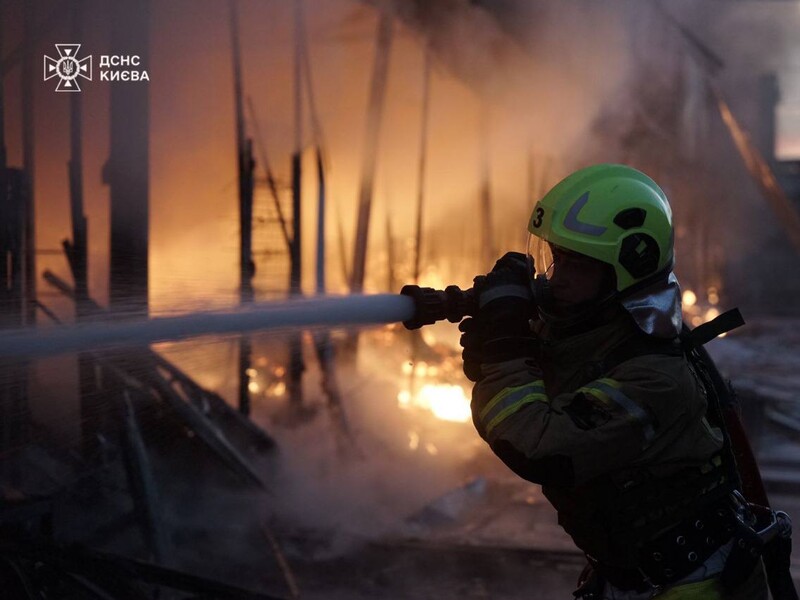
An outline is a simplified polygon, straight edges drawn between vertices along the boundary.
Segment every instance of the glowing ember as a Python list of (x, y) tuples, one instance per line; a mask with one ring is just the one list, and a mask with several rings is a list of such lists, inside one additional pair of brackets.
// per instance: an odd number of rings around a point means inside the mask
[(683, 292), (682, 299), (683, 303), (685, 307), (690, 307), (695, 305), (697, 300), (696, 294), (691, 290), (688, 289)]
[(718, 290), (714, 287), (709, 287), (707, 291), (707, 296), (709, 304), (715, 305), (719, 303), (719, 297)]
[(408, 431), (409, 443), (409, 449), (414, 450), (418, 450), (420, 438), (418, 433), (414, 431)]
[(281, 396), (285, 393), (286, 389), (286, 386), (284, 382), (279, 382), (274, 386), (272, 391), (275, 396)]
[(248, 390), (252, 393), (258, 393), (260, 389), (260, 387), (257, 382), (253, 381), (250, 381), (248, 385)]

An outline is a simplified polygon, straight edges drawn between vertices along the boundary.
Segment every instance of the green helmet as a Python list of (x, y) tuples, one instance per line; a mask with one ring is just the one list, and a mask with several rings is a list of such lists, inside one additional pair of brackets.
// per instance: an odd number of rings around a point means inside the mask
[(673, 239), (672, 214), (667, 198), (659, 186), (645, 174), (628, 166), (613, 164), (601, 164), (579, 170), (562, 180), (539, 201), (532, 212), (528, 227), (530, 233), (528, 254), (533, 258), (537, 273), (545, 273), (551, 264), (547, 256), (551, 244), (612, 265), (616, 274), (617, 292), (623, 292), (640, 282), (662, 274), (666, 277), (673, 264)]

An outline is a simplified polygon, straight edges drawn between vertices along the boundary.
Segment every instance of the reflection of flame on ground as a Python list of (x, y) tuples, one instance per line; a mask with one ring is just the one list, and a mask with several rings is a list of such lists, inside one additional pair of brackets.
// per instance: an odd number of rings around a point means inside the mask
[[(713, 286), (709, 286), (706, 291), (704, 298), (699, 298), (696, 292), (690, 289), (683, 290), (682, 299), (684, 320), (688, 322), (692, 327), (696, 327), (719, 316), (720, 311), (717, 307), (719, 300), (719, 292), (717, 288)], [(718, 337), (725, 337), (724, 333)]]

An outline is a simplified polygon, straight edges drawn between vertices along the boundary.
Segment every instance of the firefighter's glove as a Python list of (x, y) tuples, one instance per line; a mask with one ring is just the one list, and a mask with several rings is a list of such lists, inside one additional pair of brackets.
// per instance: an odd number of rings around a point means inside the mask
[(492, 271), (474, 284), (478, 294), (479, 316), (483, 339), (482, 354), (482, 363), (498, 363), (517, 358), (534, 356), (536, 352), (536, 337), (531, 331), (529, 323), (535, 314), (531, 286), (531, 280), (525, 255), (520, 253), (510, 252), (497, 261)]
[(481, 364), (483, 357), (482, 349), (483, 347), (484, 336), (482, 324), (479, 316), (465, 319), (459, 324), (459, 329), (462, 333), (460, 343), (463, 348), (462, 355), (464, 372), (468, 379), (474, 382), (478, 382), (482, 379)]
[(505, 269), (512, 271), (522, 285), (530, 286), (530, 273), (528, 265), (528, 259), (525, 254), (518, 252), (508, 252), (497, 260), (491, 272), (493, 273)]

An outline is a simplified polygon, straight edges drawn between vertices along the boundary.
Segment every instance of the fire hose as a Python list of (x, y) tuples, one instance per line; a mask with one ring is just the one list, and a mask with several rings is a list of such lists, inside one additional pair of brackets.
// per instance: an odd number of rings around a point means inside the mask
[(207, 335), (231, 335), (261, 331), (286, 331), (299, 328), (376, 325), (403, 322), (410, 330), (445, 319), (456, 322), (477, 311), (477, 302), (472, 289), (464, 291), (452, 285), (443, 291), (406, 285), (400, 295), (390, 294), (338, 296), (324, 296), (260, 303), (230, 311), (200, 311), (182, 315), (120, 320), (98, 318), (89, 322), (51, 327), (11, 329), (0, 332), (0, 358), (35, 359), (71, 352), (78, 352), (128, 346), (142, 346), (164, 342), (173, 342)]

